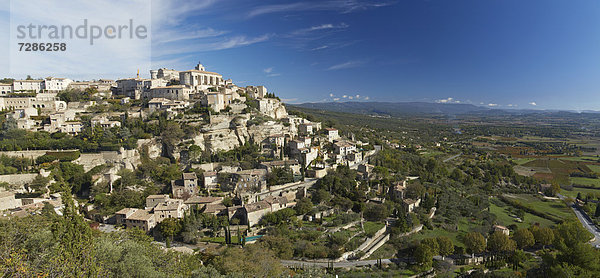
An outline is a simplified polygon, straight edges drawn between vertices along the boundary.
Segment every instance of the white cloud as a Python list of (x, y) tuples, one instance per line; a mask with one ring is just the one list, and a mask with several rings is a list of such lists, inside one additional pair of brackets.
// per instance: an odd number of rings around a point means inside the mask
[(498, 104), (492, 103), (488, 103), (490, 104), (486, 104), (490, 107), (494, 107), (498, 106)]
[(317, 47), (310, 49), (313, 51), (321, 50), (329, 48), (329, 47), (328, 45), (325, 45)]
[(156, 34), (153, 38), (153, 43), (158, 44), (170, 43), (179, 41), (200, 39), (218, 37), (230, 32), (226, 31), (215, 30), (211, 28), (192, 27), (182, 26), (175, 29), (170, 29), (168, 33), (164, 32), (156, 32)]
[(332, 97), (335, 95), (332, 93), (330, 93), (329, 96)]
[(200, 42), (196, 44), (188, 44), (173, 46), (173, 48), (165, 47), (158, 49), (153, 48), (153, 57), (160, 57), (170, 55), (178, 55), (187, 53), (191, 53), (211, 51), (216, 51), (235, 48), (246, 46), (266, 41), (270, 39), (272, 35), (266, 33), (265, 35), (254, 37), (239, 36), (219, 38), (210, 42)]
[(247, 17), (251, 18), (253, 17), (275, 13), (290, 12), (317, 11), (331, 11), (343, 13), (346, 13), (391, 5), (391, 2), (378, 2), (355, 0), (331, 0), (327, 1), (307, 2), (300, 2), (283, 4), (265, 5), (257, 7), (248, 12)]
[(365, 99), (363, 100), (367, 100), (371, 99), (367, 96), (363, 98)]
[(353, 99), (355, 97), (352, 96), (348, 96), (348, 99)]
[(348, 96), (347, 95), (343, 95), (342, 98), (347, 98)]
[(334, 101), (339, 101), (341, 99), (339, 98), (333, 98)]
[(337, 70), (353, 68), (358, 67), (364, 64), (364, 62), (362, 61), (350, 61), (343, 63), (334, 65), (329, 67), (327, 70)]
[(337, 25), (333, 24), (325, 24), (314, 26), (307, 28), (297, 30), (291, 33), (293, 35), (305, 35), (315, 31), (328, 30), (334, 30), (345, 29), (349, 27), (350, 26), (345, 23), (341, 23)]
[(358, 99), (359, 97), (360, 99), (360, 95), (358, 93), (355, 97)]
[(450, 103), (461, 103), (461, 101), (457, 100), (453, 99), (455, 98), (449, 97), (445, 99), (441, 99), (434, 101), (437, 103), (445, 103), (443, 104)]
[(535, 102), (529, 102), (529, 104), (533, 106), (537, 106), (537, 103)]
[(279, 76), (282, 74), (274, 72), (274, 68), (272, 67), (270, 67), (268, 68), (263, 69), (263, 72), (267, 74), (267, 77), (274, 77)]

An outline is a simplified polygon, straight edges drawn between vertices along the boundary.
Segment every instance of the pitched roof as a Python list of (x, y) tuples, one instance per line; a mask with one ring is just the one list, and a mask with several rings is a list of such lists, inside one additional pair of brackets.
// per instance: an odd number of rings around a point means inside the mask
[(206, 204), (204, 210), (201, 212), (206, 213), (213, 213), (217, 212), (217, 213), (227, 209), (227, 207), (221, 204)]
[(207, 171), (203, 173), (204, 178), (205, 177), (210, 176), (216, 176), (217, 174), (217, 172), (215, 171)]
[(193, 69), (193, 70), (182, 71), (185, 72), (191, 72), (200, 73), (212, 75), (216, 75), (220, 76), (222, 75), (215, 72), (211, 72), (198, 70)]
[(138, 220), (147, 221), (154, 217), (154, 214), (150, 214), (148, 211), (139, 209), (130, 216), (125, 219), (130, 220)]
[(124, 208), (120, 210), (115, 213), (116, 214), (125, 214), (125, 215), (129, 213), (130, 212), (134, 212), (138, 210), (139, 209), (133, 208)]
[(263, 210), (272, 208), (271, 207), (271, 205), (265, 201), (262, 201), (258, 202), (246, 205), (244, 207), (248, 213)]
[(167, 211), (178, 210), (183, 204), (183, 200), (179, 199), (172, 199), (168, 201), (159, 204), (153, 209), (156, 211)]
[(206, 204), (211, 203), (218, 202), (223, 200), (223, 197), (215, 197), (207, 196), (209, 197), (199, 196), (195, 196), (188, 199), (183, 203), (188, 204)]
[(169, 195), (167, 194), (164, 194), (160, 195), (150, 195), (146, 198), (149, 199), (161, 199), (165, 198), (168, 199), (169, 197)]
[(196, 173), (183, 173), (182, 176), (184, 180), (193, 179), (197, 179), (197, 177)]

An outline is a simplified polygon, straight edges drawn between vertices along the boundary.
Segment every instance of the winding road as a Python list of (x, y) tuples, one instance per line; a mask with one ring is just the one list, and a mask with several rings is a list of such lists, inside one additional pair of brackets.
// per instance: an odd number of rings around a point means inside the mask
[[(576, 215), (578, 219), (586, 229), (594, 235), (594, 239), (591, 241), (589, 243), (595, 246), (599, 244), (600, 244), (600, 230), (598, 229), (587, 215), (587, 214), (573, 204), (571, 204), (571, 207)], [(562, 200), (566, 199), (567, 198), (563, 195), (559, 194), (556, 195)]]
[(463, 154), (462, 152), (460, 153), (445, 159), (442, 161), (445, 163), (454, 159), (462, 155)]

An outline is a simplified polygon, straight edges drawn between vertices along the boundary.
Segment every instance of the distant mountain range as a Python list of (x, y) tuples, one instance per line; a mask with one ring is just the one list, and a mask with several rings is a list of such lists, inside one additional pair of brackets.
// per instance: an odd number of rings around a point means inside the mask
[(491, 109), (470, 104), (447, 104), (437, 103), (415, 102), (398, 102), (394, 103), (386, 102), (327, 102), (325, 103), (306, 103), (295, 105), (300, 107), (337, 112), (341, 112), (361, 114), (378, 115), (397, 116), (419, 114), (435, 114), (452, 115), (479, 112), (483, 112), (491, 110)]
[[(482, 113), (487, 114), (519, 114), (563, 112), (571, 112), (578, 113), (577, 111), (573, 111), (518, 109), (492, 109), (487, 107), (483, 107), (470, 104), (455, 104), (439, 103), (417, 102), (326, 102), (322, 103), (313, 103), (293, 104), (295, 106), (312, 109), (360, 114), (387, 116), (393, 117), (418, 114), (441, 115), (449, 115), (472, 114)], [(599, 113), (596, 111), (581, 111), (585, 113)]]

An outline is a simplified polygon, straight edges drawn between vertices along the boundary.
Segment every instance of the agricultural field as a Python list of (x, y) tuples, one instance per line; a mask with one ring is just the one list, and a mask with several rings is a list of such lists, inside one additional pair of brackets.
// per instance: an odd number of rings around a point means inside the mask
[(561, 194), (572, 198), (576, 198), (579, 192), (584, 197), (590, 195), (599, 195), (600, 197), (600, 188), (596, 189), (586, 188), (574, 188), (571, 190), (561, 190)]
[(515, 201), (525, 208), (535, 212), (536, 214), (543, 215), (550, 219), (563, 220), (570, 220), (575, 218), (575, 215), (571, 209), (567, 207), (565, 203), (559, 200), (555, 200), (543, 199), (539, 196), (531, 194), (505, 194), (504, 197), (511, 201), (515, 202)]
[(597, 179), (592, 178), (574, 177), (570, 177), (571, 184), (575, 185), (579, 185), (586, 186), (596, 187), (600, 188), (600, 179), (596, 178)]
[(510, 211), (512, 207), (507, 204), (504, 204), (504, 208), (494, 203), (490, 203), (490, 212), (495, 215), (496, 215), (498, 224), (505, 226), (509, 226), (514, 224), (520, 228), (526, 228), (532, 225), (537, 223), (541, 226), (545, 227), (554, 225), (554, 223), (550, 220), (525, 212), (523, 217), (522, 222), (518, 222), (515, 217), (512, 216), (515, 214)]

